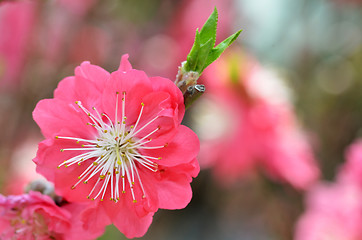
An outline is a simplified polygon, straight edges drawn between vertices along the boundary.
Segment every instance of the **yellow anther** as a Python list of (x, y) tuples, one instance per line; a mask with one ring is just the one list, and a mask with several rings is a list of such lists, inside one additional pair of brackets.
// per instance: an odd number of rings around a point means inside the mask
[(85, 197), (88, 199), (90, 199), (90, 196)]
[(137, 199), (136, 201), (134, 198), (133, 203), (137, 203)]
[(80, 141), (78, 140), (76, 142), (78, 145)]
[(116, 93), (117, 94), (119, 94), (118, 90)]
[(81, 164), (79, 161), (78, 163), (79, 167)]
[(111, 201), (113, 201), (113, 198), (110, 198)]
[(57, 166), (58, 169), (60, 169), (60, 166)]
[(126, 122), (124, 121), (121, 123), (126, 124)]
[(93, 165), (96, 166), (99, 164), (97, 162), (93, 162)]
[(109, 172), (107, 172), (107, 175), (111, 175), (111, 173)]
[(75, 188), (75, 186), (71, 186), (71, 189), (74, 190)]
[(123, 190), (122, 193), (125, 194), (127, 192)]
[(95, 110), (95, 107), (92, 107), (93, 110)]
[(91, 114), (89, 113), (86, 115), (91, 116)]
[(66, 169), (68, 166), (67, 164), (64, 165)]
[(100, 179), (104, 179), (105, 177), (105, 175), (100, 175)]
[(82, 182), (85, 184), (86, 184), (89, 182), (87, 181)]
[(161, 160), (162, 158), (163, 157), (158, 157), (158, 160)]
[(136, 182), (131, 182), (132, 185), (136, 184), (134, 183)]
[(132, 129), (135, 127), (132, 125), (129, 127)]
[(123, 176), (122, 174), (121, 178), (125, 178), (124, 174)]
[(79, 179), (82, 177), (78, 176), (78, 180)]
[(100, 201), (105, 201), (102, 199), (100, 199)]
[(105, 130), (104, 129), (104, 133), (107, 133), (109, 131)]
[(94, 198), (91, 198), (92, 201), (94, 201)]
[(64, 152), (64, 149), (60, 149), (61, 152)]
[(81, 147), (85, 147), (86, 146), (82, 144)]
[(126, 115), (125, 117), (124, 115), (124, 119), (127, 119)]
[(144, 106), (145, 105), (142, 101), (141, 105)]
[(121, 100), (124, 101), (126, 99), (122, 98)]
[(115, 174), (119, 174), (119, 171), (115, 171)]
[(60, 136), (55, 136), (55, 139), (58, 139), (59, 137)]

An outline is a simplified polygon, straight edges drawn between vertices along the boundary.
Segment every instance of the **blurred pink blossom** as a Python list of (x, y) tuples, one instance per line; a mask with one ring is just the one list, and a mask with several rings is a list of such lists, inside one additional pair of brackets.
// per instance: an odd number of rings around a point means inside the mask
[(42, 240), (55, 239), (60, 240), (85, 239), (93, 239), (101, 235), (103, 232), (92, 233), (84, 230), (82, 222), (80, 221), (79, 214), (83, 206), (70, 204), (65, 208), (58, 207), (51, 198), (38, 192), (30, 192), (29, 194), (4, 196), (0, 194), (0, 239), (17, 239)]
[(322, 183), (313, 187), (308, 193), (306, 201), (307, 209), (297, 223), (294, 240), (358, 240), (362, 239), (362, 231), (361, 227), (362, 217), (362, 193), (361, 188), (353, 184), (349, 184), (336, 182), (332, 184)]
[(357, 184), (362, 188), (362, 139), (359, 139), (349, 146), (346, 152), (346, 157), (347, 161), (343, 165), (340, 170), (338, 175), (338, 179), (341, 181), (350, 182)]
[(27, 137), (22, 136), (22, 139), (17, 139), (16, 150), (15, 148), (13, 152), (10, 161), (10, 168), (8, 172), (8, 176), (5, 181), (4, 186), (5, 187), (4, 192), (9, 195), (16, 195), (24, 193), (25, 187), (32, 181), (40, 179), (44, 179), (44, 177), (37, 173), (35, 169), (35, 164), (31, 161), (36, 154), (38, 145), (37, 143), (41, 140), (40, 136), (33, 134), (29, 134), (29, 136)]
[(95, 64), (103, 64), (108, 54), (109, 50), (110, 42), (110, 38), (107, 34), (107, 32), (99, 28), (89, 25), (84, 26), (77, 32), (71, 45), (69, 51), (70, 56), (69, 57), (70, 61), (78, 64), (85, 60), (92, 62)]
[(6, 1), (1, 3), (0, 4), (0, 31), (1, 35), (0, 40), (0, 88), (4, 88), (6, 89), (15, 87), (19, 84), (24, 66), (26, 57), (31, 47), (31, 34), (36, 17), (36, 1)]
[(58, 3), (72, 13), (76, 15), (81, 16), (85, 15), (97, 2), (97, 0), (58, 0)]
[(226, 183), (233, 182), (256, 168), (261, 168), (271, 177), (279, 181), (286, 182), (299, 189), (305, 189), (318, 178), (319, 171), (306, 135), (302, 131), (295, 118), (289, 97), (288, 92), (276, 75), (260, 66), (260, 65), (239, 53), (228, 57), (224, 56), (206, 70), (202, 77), (207, 89), (203, 97), (208, 101), (206, 105), (202, 105), (203, 99), (195, 111), (202, 114), (196, 114), (197, 127), (201, 142), (200, 163), (202, 167), (212, 167), (216, 175)]
[(99, 67), (85, 62), (75, 69), (75, 75), (62, 80), (55, 91), (54, 98), (39, 101), (32, 115), (47, 139), (39, 144), (39, 150), (34, 161), (37, 165), (37, 171), (55, 184), (55, 191), (69, 201), (89, 203), (91, 207), (84, 213), (83, 218), (88, 229), (102, 229), (106, 225), (112, 223), (128, 237), (139, 237), (144, 235), (152, 221), (153, 214), (160, 208), (169, 209), (182, 209), (191, 201), (192, 193), (190, 183), (200, 170), (196, 157), (199, 150), (199, 142), (196, 134), (186, 127), (180, 124), (185, 110), (182, 93), (170, 79), (158, 77), (148, 78), (144, 71), (134, 70), (128, 60), (128, 55), (123, 55), (119, 69), (111, 74)]
[(328, 240), (332, 239), (339, 240), (358, 240), (362, 239), (362, 230), (361, 226), (362, 218), (362, 160), (362, 140), (359, 139), (349, 146), (346, 152), (346, 161), (342, 166), (338, 172), (335, 183), (320, 183), (312, 188), (307, 194), (306, 203), (306, 210), (297, 223), (295, 234), (295, 240)]

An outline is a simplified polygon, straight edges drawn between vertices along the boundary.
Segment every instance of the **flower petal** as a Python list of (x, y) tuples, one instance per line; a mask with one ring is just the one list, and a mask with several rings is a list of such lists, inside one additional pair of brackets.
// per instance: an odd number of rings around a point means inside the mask
[(78, 76), (89, 80), (95, 84), (97, 86), (98, 90), (102, 90), (106, 84), (107, 81), (110, 76), (110, 73), (98, 66), (90, 64), (90, 62), (86, 61), (79, 66), (75, 69), (75, 76)]
[(171, 142), (168, 143), (165, 148), (147, 150), (145, 149), (142, 151), (144, 155), (159, 157), (161, 157), (161, 159), (157, 161), (158, 164), (169, 167), (191, 162), (192, 160), (196, 158), (200, 148), (199, 140), (197, 136), (192, 130), (185, 126), (180, 125), (177, 133)]
[(119, 65), (118, 71), (122, 71), (124, 72), (128, 71), (132, 69), (132, 66), (128, 60), (129, 56), (128, 54), (124, 54), (121, 59), (120, 66)]

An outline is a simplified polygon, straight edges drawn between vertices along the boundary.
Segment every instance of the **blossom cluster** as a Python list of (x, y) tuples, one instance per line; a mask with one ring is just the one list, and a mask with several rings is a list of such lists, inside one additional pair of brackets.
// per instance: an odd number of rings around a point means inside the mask
[(357, 140), (346, 150), (346, 161), (342, 166), (339, 171), (335, 182), (322, 182), (314, 186), (308, 191), (306, 199), (306, 212), (300, 218), (296, 226), (295, 240), (326, 240), (330, 239), (343, 240), (355, 240), (362, 239), (362, 231), (360, 225), (362, 221), (362, 180), (361, 176), (362, 150), (362, 140)]
[[(226, 38), (236, 18), (232, 12), (233, 0), (212, 0), (156, 1), (175, 6), (175, 11), (163, 32), (157, 27), (158, 35), (146, 38), (142, 26), (137, 34), (136, 24), (124, 29), (115, 18), (108, 24), (94, 24), (97, 17), (110, 17), (98, 0), (71, 0), (39, 1), (0, 1), (0, 125), (4, 127), (0, 141), (0, 160), (5, 156), (16, 173), (0, 171), (0, 175), (9, 175), (0, 180), (8, 196), (0, 194), (0, 239), (55, 239), (60, 240), (95, 239), (104, 233), (105, 227), (112, 224), (128, 238), (141, 237), (145, 235), (159, 209), (183, 209), (190, 203), (193, 195), (191, 183), (202, 169), (209, 169), (216, 182), (221, 192), (244, 179), (281, 183), (278, 188), (287, 189), (305, 198), (305, 209), (295, 225), (294, 240), (362, 240), (360, 224), (362, 220), (362, 140), (357, 141), (348, 149), (345, 163), (338, 172), (335, 182), (320, 181), (321, 174), (313, 148), (318, 140), (304, 128), (296, 115), (291, 92), (275, 69), (265, 67), (240, 47), (234, 47), (204, 71), (199, 72), (189, 66), (190, 75), (200, 77), (187, 86), (204, 85), (207, 91), (190, 109), (185, 119), (186, 88), (181, 90), (169, 78), (149, 76), (159, 75), (174, 77), (177, 70), (185, 75), (180, 66), (195, 38), (199, 41), (191, 55), (196, 66), (198, 61), (210, 64), (209, 58), (198, 59), (197, 51), (210, 54), (210, 59), (217, 58), (228, 45), (214, 47), (217, 35), (207, 38), (205, 32), (213, 32), (216, 28), (211, 27), (195, 37), (195, 28), (201, 26), (216, 4), (224, 16), (219, 21), (218, 38)], [(54, 192), (41, 189), (33, 185), (27, 193), (18, 195), (25, 182), (33, 181), (34, 175), (29, 166), (19, 162), (25, 159), (54, 187)], [(131, 52), (137, 65), (148, 71), (134, 69), (128, 59), (128, 54), (123, 55), (117, 70), (111, 73), (99, 66), (108, 66), (120, 57), (119, 52)], [(38, 126), (36, 137), (28, 130), (24, 118), (26, 113)], [(224, 214), (225, 203), (214, 201), (211, 206), (221, 208), (209, 214)], [(30, 95), (37, 95), (38, 99), (29, 102), (34, 110), (32, 116), (25, 105)], [(32, 150), (37, 149), (30, 157), (22, 150), (29, 139)], [(21, 114), (13, 114), (15, 104), (21, 105)], [(62, 74), (75, 67), (74, 74)], [(121, 7), (114, 3), (116, 13)], [(55, 82), (62, 78), (54, 91)], [(240, 205), (237, 199), (233, 199), (235, 205)], [(269, 198), (262, 203), (268, 206)], [(118, 39), (111, 44), (110, 38)], [(235, 222), (237, 228), (243, 223)], [(53, 97), (48, 98), (54, 89)]]

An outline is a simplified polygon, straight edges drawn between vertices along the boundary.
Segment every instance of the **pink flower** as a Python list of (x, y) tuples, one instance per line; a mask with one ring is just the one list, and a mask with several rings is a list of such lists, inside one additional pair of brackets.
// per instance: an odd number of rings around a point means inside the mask
[(358, 240), (362, 239), (362, 231), (360, 225), (362, 221), (362, 192), (360, 188), (353, 184), (346, 184), (338, 182), (333, 184), (320, 184), (311, 189), (307, 196), (307, 210), (297, 222), (295, 234), (295, 240), (328, 240), (332, 239), (337, 240)]
[(183, 96), (181, 92), (170, 80), (159, 77), (148, 78), (144, 72), (133, 69), (127, 59), (129, 55), (124, 55), (118, 70), (110, 74), (101, 68), (86, 61), (76, 68), (74, 77), (68, 77), (60, 82), (54, 94), (54, 99), (40, 100), (33, 113), (33, 117), (40, 127), (46, 139), (40, 143), (38, 153), (34, 161), (37, 165), (37, 171), (53, 182), (57, 193), (70, 201), (89, 202), (90, 207), (83, 216), (89, 229), (102, 227), (111, 222), (128, 237), (139, 237), (145, 234), (152, 220), (152, 216), (158, 208), (173, 209), (185, 208), (192, 196), (190, 183), (200, 170), (196, 158), (199, 148), (198, 138), (190, 129), (180, 124), (184, 114)]
[(346, 150), (346, 157), (347, 161), (342, 166), (337, 175), (337, 181), (334, 183), (320, 183), (314, 187), (308, 192), (306, 200), (306, 211), (297, 222), (295, 234), (295, 240), (328, 240), (332, 239), (339, 240), (358, 240), (362, 239), (362, 231), (361, 227), (362, 217), (362, 177), (361, 179), (362, 144), (361, 140), (358, 140)]
[(0, 31), (1, 35), (0, 40), (0, 88), (13, 88), (19, 83), (25, 60), (30, 44), (30, 38), (35, 18), (36, 3), (30, 1), (6, 2), (0, 3)]
[(287, 92), (280, 83), (281, 80), (249, 59), (246, 61), (239, 55), (225, 56), (206, 69), (202, 77), (207, 90), (200, 102), (199, 108), (196, 107), (195, 114), (199, 113), (200, 123), (194, 128), (198, 131), (201, 141), (200, 162), (202, 167), (213, 167), (215, 174), (225, 183), (234, 182), (257, 168), (263, 169), (271, 178), (288, 183), (299, 189), (305, 189), (318, 178), (319, 172), (310, 146), (305, 135), (299, 127), (295, 118), (292, 107), (289, 102)]
[(346, 152), (346, 156), (347, 162), (342, 166), (340, 171), (339, 172), (338, 177), (341, 181), (350, 182), (357, 184), (362, 188), (362, 139), (359, 139), (349, 146)]
[(82, 206), (69, 204), (67, 208), (72, 211), (72, 212), (57, 206), (51, 198), (38, 192), (30, 192), (29, 194), (19, 195), (17, 196), (13, 195), (6, 197), (0, 194), (0, 239), (13, 239), (46, 240), (50, 239), (65, 240), (78, 239), (79, 234), (82, 234), (80, 239), (93, 239), (102, 234), (102, 232), (98, 232), (97, 234), (90, 234), (82, 229), (82, 224), (76, 214)]

